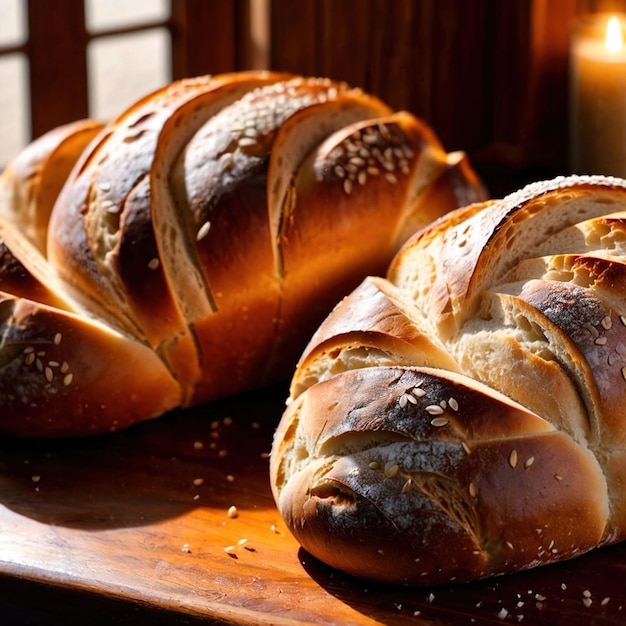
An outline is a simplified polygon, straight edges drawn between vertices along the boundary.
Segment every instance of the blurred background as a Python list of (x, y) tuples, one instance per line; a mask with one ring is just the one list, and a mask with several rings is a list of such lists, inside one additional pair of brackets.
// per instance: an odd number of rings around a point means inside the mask
[(171, 80), (187, 76), (255, 68), (266, 68), (341, 79), (376, 94), (397, 109), (406, 109), (428, 121), (449, 151), (464, 149), (496, 196), (532, 179), (566, 172), (568, 38), (573, 17), (586, 12), (626, 11), (624, 0), (54, 0), (0, 0), (0, 168), (28, 142), (54, 126), (86, 116), (108, 120), (137, 98)]

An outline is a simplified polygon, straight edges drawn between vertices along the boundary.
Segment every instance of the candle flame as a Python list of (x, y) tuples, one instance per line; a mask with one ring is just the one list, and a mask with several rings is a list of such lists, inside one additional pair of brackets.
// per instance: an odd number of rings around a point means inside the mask
[(605, 42), (607, 51), (610, 53), (617, 53), (622, 49), (623, 43), (623, 38), (620, 23), (616, 16), (612, 16), (607, 23), (606, 36)]

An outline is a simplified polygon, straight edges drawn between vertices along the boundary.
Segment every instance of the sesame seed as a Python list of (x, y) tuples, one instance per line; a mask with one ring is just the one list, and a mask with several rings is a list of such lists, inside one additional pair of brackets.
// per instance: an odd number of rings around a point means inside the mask
[(451, 397), (448, 401), (448, 405), (453, 411), (458, 412), (459, 406), (457, 401), (455, 398)]
[(35, 361), (36, 369), (37, 367), (38, 371), (43, 372), (43, 364), (41, 360), (42, 359), (36, 358)]
[(61, 373), (67, 373), (69, 370), (69, 365), (65, 360), (61, 365), (60, 369)]
[(612, 326), (612, 321), (610, 316), (605, 316), (601, 322), (602, 327), (606, 330), (609, 330)]
[(199, 241), (206, 237), (209, 231), (211, 226), (211, 222), (207, 220), (200, 228), (197, 233), (196, 237), (196, 241)]
[(34, 347), (30, 346), (28, 347), (26, 347), (23, 352), (25, 354), (29, 354), (34, 353)]
[(148, 263), (148, 267), (150, 270), (154, 270), (158, 268), (160, 264), (160, 262), (158, 258), (154, 258)]
[(462, 445), (463, 450), (469, 455), (471, 452), (471, 450), (468, 445), (464, 440), (461, 445)]
[(529, 468), (534, 462), (535, 461), (535, 457), (531, 456), (525, 461), (524, 466), (525, 468)]
[(352, 190), (352, 181), (348, 179), (345, 179), (343, 183), (343, 188), (344, 192), (349, 196)]
[(197, 478), (193, 480), (194, 487), (195, 486), (200, 486), (204, 483), (204, 479), (202, 478)]
[(111, 184), (108, 182), (101, 182), (98, 184), (98, 188), (100, 191), (107, 192), (111, 190)]
[(509, 463), (512, 468), (515, 468), (517, 465), (518, 458), (516, 449), (513, 449), (510, 454), (509, 457)]
[(387, 478), (394, 478), (399, 472), (399, 467), (397, 464), (390, 462), (385, 467), (384, 473)]
[(478, 494), (478, 489), (476, 485), (473, 482), (469, 484), (469, 488), (468, 488), (470, 496), (473, 498), (475, 498)]
[(238, 145), (241, 147), (248, 147), (256, 145), (257, 143), (256, 139), (252, 138), (253, 137), (243, 136), (245, 137), (241, 137), (238, 141)]
[(514, 548), (513, 544), (509, 541), (506, 541), (505, 544), (509, 549), (513, 550)]
[(44, 372), (45, 378), (47, 382), (52, 382), (53, 378), (53, 371), (50, 367), (46, 366), (44, 370)]
[(399, 181), (398, 180), (394, 174), (389, 172), (386, 172), (384, 176), (387, 181), (393, 184), (397, 183)]
[(626, 316), (621, 315), (620, 318), (621, 323), (625, 326), (626, 326)]
[(249, 541), (245, 538), (241, 538), (243, 539), (238, 540), (237, 545), (241, 547), (241, 546), (245, 546), (248, 542)]
[(622, 376), (624, 379), (625, 381), (626, 379), (626, 366), (623, 366), (621, 370)]
[(402, 490), (402, 494), (407, 494), (411, 492), (412, 486), (412, 480), (410, 477), (404, 484)]
[(233, 505), (234, 506), (230, 506), (227, 512), (228, 516), (228, 517), (233, 519), (238, 517), (238, 512), (237, 508)]
[[(401, 408), (405, 408), (408, 402), (408, 398), (407, 394), (402, 394), (400, 397), (398, 402)], [(27, 361), (28, 357), (28, 355), (26, 359)]]
[(443, 417), (437, 417), (432, 420), (431, 421), (431, 425), (435, 427), (443, 427), (447, 425), (448, 425), (449, 421), (447, 418)]
[(233, 545), (232, 545), (225, 547), (224, 550), (227, 554), (234, 554), (236, 550), (236, 547)]
[(48, 363), (48, 367), (55, 368), (59, 367), (59, 362), (54, 360), (50, 360)]
[(60, 332), (57, 332), (54, 337), (53, 341), (55, 345), (59, 345), (60, 344), (62, 340), (62, 336)]
[(36, 356), (34, 352), (30, 352), (32, 353), (27, 354), (23, 362), (27, 365), (31, 365), (34, 363)]
[(426, 395), (426, 391), (418, 387), (417, 387), (413, 389), (412, 393), (415, 397), (420, 398), (425, 396)]
[(343, 179), (346, 177), (346, 173), (342, 166), (341, 165), (337, 165), (334, 167), (334, 171), (337, 177)]
[(608, 341), (606, 336), (598, 336), (594, 341), (595, 344), (598, 345), (605, 345), (607, 342)]
[(433, 415), (441, 415), (444, 411), (444, 409), (439, 405), (428, 405), (425, 409), (428, 414)]
[(73, 374), (71, 373), (67, 373), (63, 379), (63, 384), (65, 387), (70, 386), (73, 380)]
[(378, 462), (374, 461), (373, 461), (368, 464), (368, 467), (373, 470), (380, 469), (380, 465)]

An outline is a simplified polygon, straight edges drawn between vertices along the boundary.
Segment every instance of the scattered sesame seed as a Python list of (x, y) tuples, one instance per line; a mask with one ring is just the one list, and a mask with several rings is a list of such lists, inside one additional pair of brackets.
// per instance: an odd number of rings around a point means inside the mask
[(369, 468), (375, 470), (380, 469), (380, 465), (378, 462), (374, 461), (373, 461), (368, 464)]
[(352, 182), (350, 179), (346, 178), (343, 182), (343, 188), (344, 192), (348, 195), (350, 195), (352, 191)]
[(155, 270), (159, 267), (160, 263), (159, 259), (158, 258), (154, 258), (152, 259), (151, 259), (147, 266), (151, 270)]
[(444, 410), (441, 406), (437, 405), (428, 405), (425, 409), (428, 414), (433, 415), (441, 415), (444, 411)]
[(31, 365), (34, 363), (36, 356), (34, 352), (31, 352), (26, 355), (24, 362), (27, 365)]
[(111, 184), (108, 182), (101, 182), (98, 184), (98, 188), (100, 191), (107, 192), (111, 190)]
[(204, 483), (204, 479), (202, 478), (197, 478), (193, 480), (193, 484), (196, 486), (200, 486)]
[(437, 417), (433, 419), (430, 421), (431, 425), (438, 428), (443, 427), (449, 424), (449, 420), (447, 418), (443, 417)]
[(255, 146), (257, 143), (257, 139), (251, 136), (242, 136), (238, 141), (239, 148), (240, 147), (248, 147)]
[(200, 228), (197, 233), (196, 237), (196, 241), (200, 241), (201, 240), (205, 237), (207, 236), (211, 226), (211, 222), (207, 220)]
[(402, 492), (403, 494), (407, 494), (411, 492), (413, 483), (411, 478), (410, 478), (408, 479), (407, 479), (402, 488)]
[(598, 336), (594, 341), (595, 344), (598, 345), (604, 345), (606, 344), (608, 340), (606, 336)]
[(182, 546), (181, 550), (182, 552), (187, 553), (191, 553), (191, 551), (188, 544), (186, 543)]
[(238, 511), (235, 505), (231, 506), (230, 506), (227, 513), (229, 518), (233, 519), (238, 517)]
[(625, 326), (626, 326), (626, 316), (621, 315), (620, 318), (621, 323)]
[(525, 461), (524, 466), (525, 468), (529, 468), (534, 462), (536, 457), (532, 456)]
[(466, 453), (467, 454), (469, 455), (471, 452), (471, 450), (467, 443), (464, 440), (461, 445)]
[(60, 368), (61, 373), (67, 373), (69, 370), (69, 364), (65, 361), (63, 361)]
[(65, 375), (63, 379), (63, 384), (65, 387), (70, 386), (73, 381), (73, 374), (71, 373), (69, 373)]
[(509, 463), (512, 468), (515, 468), (517, 465), (518, 457), (517, 452), (514, 448), (510, 453), (509, 458)]
[(448, 403), (449, 406), (453, 411), (458, 412), (459, 406), (457, 401), (454, 397), (450, 397), (452, 398), (449, 398)]
[(52, 382), (53, 378), (53, 371), (51, 367), (46, 366), (44, 370), (44, 375), (47, 382)]
[(504, 608), (502, 608), (498, 614), (498, 618), (502, 620), (504, 620), (508, 615), (508, 610)]
[(399, 469), (400, 469), (398, 465), (391, 462), (385, 466), (384, 473), (387, 478), (394, 478), (399, 473)]
[(602, 327), (606, 330), (609, 330), (612, 326), (612, 321), (611, 317), (607, 315), (601, 322)]
[(468, 489), (471, 497), (474, 498), (478, 495), (478, 489), (476, 485), (472, 482), (471, 482)]
[(53, 341), (55, 345), (59, 345), (61, 343), (62, 339), (62, 334), (59, 332), (57, 332), (54, 337)]
[(195, 450), (200, 450), (204, 448), (204, 446), (203, 442), (199, 441), (194, 441), (194, 442), (193, 446)]

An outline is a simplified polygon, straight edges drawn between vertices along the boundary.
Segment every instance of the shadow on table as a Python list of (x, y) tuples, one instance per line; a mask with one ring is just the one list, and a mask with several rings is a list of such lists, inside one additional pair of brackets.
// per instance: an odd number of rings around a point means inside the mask
[(273, 432), (283, 410), (286, 393), (283, 386), (276, 386), (184, 411), (175, 412), (117, 433), (90, 438), (54, 440), (23, 440), (10, 437), (0, 438), (0, 504), (18, 513), (48, 524), (91, 529), (141, 525), (180, 515), (198, 505), (223, 508), (232, 504), (235, 494), (239, 509), (274, 507), (269, 487), (267, 459)]

